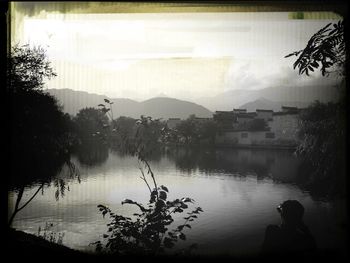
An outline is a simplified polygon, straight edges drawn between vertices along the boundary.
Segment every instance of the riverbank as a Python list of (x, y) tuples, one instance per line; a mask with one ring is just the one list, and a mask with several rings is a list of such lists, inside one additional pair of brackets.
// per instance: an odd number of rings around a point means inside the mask
[(50, 242), (44, 239), (31, 234), (16, 230), (10, 227), (8, 230), (6, 243), (7, 247), (7, 251), (8, 255), (13, 255), (14, 258), (19, 257), (39, 257), (43, 256), (58, 257), (64, 256), (71, 257), (80, 257), (84, 258), (92, 255), (86, 253), (69, 248), (65, 246)]
[[(128, 261), (150, 259), (154, 262), (178, 262), (179, 260), (187, 262), (216, 262), (217, 260), (231, 262), (261, 262), (261, 260), (267, 260), (270, 262), (279, 262), (282, 255), (267, 256), (259, 255), (254, 255), (242, 257), (233, 257), (232, 255), (210, 256), (188, 255), (166, 255), (154, 257), (150, 256), (138, 256), (134, 255), (116, 256), (100, 255), (87, 253), (72, 249), (65, 246), (50, 242), (40, 237), (10, 228), (8, 230), (7, 248), (6, 252), (9, 257), (16, 260), (23, 259), (28, 261), (30, 259), (35, 259), (36, 262), (66, 258), (70, 260), (77, 259), (87, 261), (92, 260), (94, 261), (103, 259), (112, 260), (119, 260), (122, 262)], [(289, 255), (291, 258), (284, 258), (284, 262), (295, 262), (295, 260), (305, 259), (312, 260), (326, 259), (331, 260), (343, 260), (347, 258), (347, 255), (330, 250), (323, 250), (311, 255)]]

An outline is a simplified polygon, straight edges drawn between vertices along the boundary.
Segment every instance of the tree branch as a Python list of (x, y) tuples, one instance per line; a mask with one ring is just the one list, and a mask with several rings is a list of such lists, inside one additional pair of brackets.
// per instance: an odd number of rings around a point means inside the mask
[(33, 200), (33, 199), (43, 187), (44, 185), (44, 183), (42, 183), (42, 184), (33, 195), (24, 205), (17, 209), (17, 213), (18, 212), (24, 208), (24, 207), (28, 205), (31, 200)]

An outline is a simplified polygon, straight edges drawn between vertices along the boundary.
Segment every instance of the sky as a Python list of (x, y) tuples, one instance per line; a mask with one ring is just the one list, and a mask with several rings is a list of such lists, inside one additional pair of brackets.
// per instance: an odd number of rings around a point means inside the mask
[(30, 16), (24, 15), (21, 21), (21, 27), (13, 38), (14, 42), (22, 44), (39, 45), (45, 48), (49, 59), (58, 76), (46, 83), (48, 88), (67, 88), (106, 95), (112, 98), (128, 98), (140, 101), (159, 96), (165, 96), (192, 101), (202, 97), (212, 97), (233, 89), (259, 89), (274, 86), (303, 85), (331, 85), (340, 80), (330, 77), (326, 78), (317, 73), (310, 77), (298, 75), (292, 66), (296, 57), (284, 58), (287, 54), (304, 48), (312, 35), (330, 22), (339, 21), (335, 19), (290, 19), (289, 12), (273, 12), (177, 13), (137, 13), (83, 14), (45, 12)]

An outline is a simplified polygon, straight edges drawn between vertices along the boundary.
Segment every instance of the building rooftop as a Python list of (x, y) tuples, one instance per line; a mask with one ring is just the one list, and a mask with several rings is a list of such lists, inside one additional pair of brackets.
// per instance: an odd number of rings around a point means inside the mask
[(273, 110), (260, 109), (256, 109), (256, 112), (273, 112)]
[(216, 114), (233, 114), (233, 111), (215, 111)]
[(299, 113), (299, 111), (286, 111), (284, 112), (273, 112), (273, 116), (286, 115), (294, 115)]

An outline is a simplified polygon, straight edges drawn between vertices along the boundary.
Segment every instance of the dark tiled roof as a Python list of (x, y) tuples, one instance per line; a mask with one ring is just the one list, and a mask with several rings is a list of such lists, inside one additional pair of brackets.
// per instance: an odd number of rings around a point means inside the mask
[(273, 112), (273, 110), (260, 109), (256, 109), (256, 112)]

